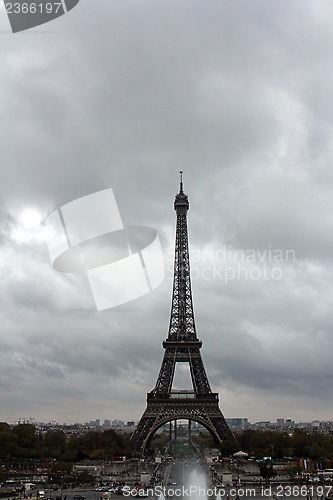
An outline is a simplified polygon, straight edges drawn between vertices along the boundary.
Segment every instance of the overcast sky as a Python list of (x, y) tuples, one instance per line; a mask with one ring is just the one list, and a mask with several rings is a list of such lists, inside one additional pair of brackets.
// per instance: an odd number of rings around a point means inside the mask
[[(220, 393), (220, 406), (225, 417), (248, 417), (251, 422), (287, 417), (300, 421), (332, 419), (333, 395), (333, 240), (333, 2), (329, 0), (81, 0), (73, 10), (49, 24), (13, 35), (3, 6), (0, 11), (0, 118), (1, 122), (0, 247), (0, 420), (11, 421), (33, 417), (37, 421), (83, 422), (95, 419), (139, 419), (146, 406), (146, 393), (154, 387), (164, 352), (161, 343), (167, 337), (171, 298), (172, 276), (170, 268), (175, 227), (174, 196), (178, 189), (179, 170), (184, 170), (184, 189), (190, 200), (189, 231), (192, 262), (192, 287), (198, 337), (203, 341), (202, 355), (213, 391)], [(112, 186), (124, 224), (154, 227), (159, 232), (167, 270), (165, 282), (149, 294), (122, 306), (97, 313), (85, 275), (63, 274), (53, 270), (40, 225), (52, 211), (77, 198)]]

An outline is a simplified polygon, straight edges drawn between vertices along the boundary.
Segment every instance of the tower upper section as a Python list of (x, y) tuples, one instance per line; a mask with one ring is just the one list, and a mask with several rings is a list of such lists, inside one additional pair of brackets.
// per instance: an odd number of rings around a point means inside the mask
[(187, 212), (189, 210), (189, 206), (188, 197), (183, 191), (183, 173), (181, 170), (180, 175), (181, 175), (180, 180), (180, 188), (179, 192), (175, 197), (174, 208), (176, 211), (178, 216), (178, 213), (182, 214)]
[(188, 241), (187, 220), (187, 213), (189, 209), (189, 204), (187, 195), (183, 191), (183, 172), (180, 172), (181, 176), (179, 193), (175, 197), (174, 208), (176, 212), (176, 232), (173, 287), (171, 311), (168, 339), (170, 341), (197, 341), (193, 308), (191, 287), (189, 249)]

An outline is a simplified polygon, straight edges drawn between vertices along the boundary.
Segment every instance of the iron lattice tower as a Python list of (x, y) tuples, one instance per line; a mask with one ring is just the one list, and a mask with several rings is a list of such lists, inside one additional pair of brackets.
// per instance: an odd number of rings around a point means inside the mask
[[(152, 391), (147, 394), (147, 407), (132, 437), (137, 446), (144, 452), (149, 446), (150, 441), (159, 427), (170, 421), (180, 419), (193, 420), (203, 425), (211, 434), (218, 446), (225, 439), (235, 439), (219, 407), (219, 401), (218, 394), (212, 392), (204, 366), (200, 351), (203, 343), (197, 338), (194, 316), (191, 287), (189, 251), (187, 225), (187, 213), (189, 209), (188, 197), (183, 193), (183, 180), (181, 171), (180, 189), (175, 198), (174, 207), (177, 219), (176, 224), (176, 232), (173, 287), (171, 311), (168, 338), (162, 343), (165, 351), (161, 367), (155, 387)], [(177, 362), (188, 363), (193, 386), (192, 390), (181, 391), (171, 390)]]

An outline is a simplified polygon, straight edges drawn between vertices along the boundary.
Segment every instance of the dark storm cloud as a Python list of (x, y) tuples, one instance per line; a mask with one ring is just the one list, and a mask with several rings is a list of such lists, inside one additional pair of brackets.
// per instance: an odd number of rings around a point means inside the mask
[[(91, 3), (81, 1), (75, 10), (52, 23), (53, 33), (25, 36), (3, 35), (0, 56), (3, 75), (0, 85), (2, 173), (0, 250), (1, 264), (1, 327), (0, 348), (2, 419), (14, 419), (29, 413), (41, 419), (78, 420), (94, 418), (138, 418), (144, 409), (145, 393), (154, 387), (163, 351), (160, 343), (166, 338), (170, 308), (172, 255), (174, 232), (173, 197), (178, 187), (178, 170), (185, 170), (185, 190), (190, 198), (189, 224), (191, 251), (199, 257), (192, 265), (194, 300), (199, 338), (204, 341), (203, 356), (213, 388), (219, 390), (226, 415), (241, 414), (251, 419), (274, 418), (280, 409), (293, 418), (325, 418), (330, 413), (322, 395), (329, 390), (332, 371), (329, 354), (332, 350), (332, 156), (331, 20), (333, 7), (329, 1), (282, 3), (278, 1), (229, 2), (225, 1), (100, 1), (92, 16)], [(66, 202), (112, 186), (125, 224), (152, 226), (159, 231), (168, 269), (166, 283), (149, 295), (109, 312), (96, 313), (86, 276), (57, 273), (52, 270), (45, 244), (20, 224), (19, 215), (28, 205), (37, 208), (43, 218)], [(296, 259), (277, 263), (258, 257), (251, 267), (280, 267), (282, 275), (279, 280), (237, 278), (227, 282), (218, 275), (204, 278), (213, 265), (232, 266), (236, 264), (218, 261), (224, 248), (234, 251), (294, 250)], [(213, 262), (203, 254), (203, 249), (213, 250)], [(1, 16), (0, 28), (5, 31), (7, 19)]]

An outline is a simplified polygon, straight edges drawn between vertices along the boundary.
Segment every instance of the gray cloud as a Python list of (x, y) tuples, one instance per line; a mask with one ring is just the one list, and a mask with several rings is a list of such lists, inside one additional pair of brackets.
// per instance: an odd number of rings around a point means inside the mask
[[(213, 389), (221, 392), (222, 409), (226, 416), (246, 416), (255, 421), (264, 418), (330, 418), (332, 330), (332, 87), (331, 82), (332, 6), (329, 1), (264, 2), (190, 1), (100, 1), (91, 13), (91, 2), (81, 2), (73, 11), (50, 24), (50, 33), (41, 27), (23, 35), (1, 34), (0, 62), (3, 74), (0, 86), (1, 145), (0, 312), (1, 420), (32, 416), (40, 420), (75, 421), (96, 418), (139, 418), (145, 406), (145, 393), (154, 387), (163, 353), (161, 343), (167, 335), (172, 283), (169, 269), (165, 283), (150, 294), (124, 306), (104, 313), (96, 313), (86, 276), (53, 272), (45, 243), (19, 222), (19, 215), (28, 206), (37, 208), (43, 218), (68, 201), (112, 186), (125, 224), (144, 225), (158, 229), (169, 268), (174, 235), (173, 197), (178, 187), (178, 170), (185, 170), (185, 188), (190, 200), (189, 225), (192, 265), (193, 287), (198, 336), (204, 341), (202, 352)], [(235, 262), (218, 260), (222, 250), (263, 252), (268, 249), (295, 252), (295, 260), (278, 262), (258, 258), (244, 268), (279, 267), (281, 279), (245, 279), (244, 274), (227, 282), (218, 275), (204, 278), (215, 266), (235, 268)], [(0, 32), (8, 31), (8, 18), (0, 11)], [(203, 250), (214, 252), (210, 261)]]

